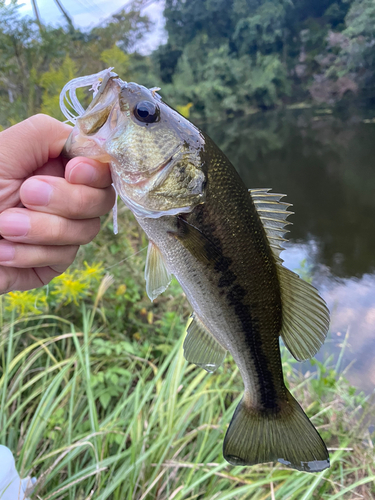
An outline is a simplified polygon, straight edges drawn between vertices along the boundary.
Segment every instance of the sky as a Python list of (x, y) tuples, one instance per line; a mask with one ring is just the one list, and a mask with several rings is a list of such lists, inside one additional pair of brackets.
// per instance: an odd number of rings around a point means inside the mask
[[(102, 22), (111, 15), (130, 3), (129, 0), (59, 0), (72, 19), (75, 26), (82, 29), (94, 27)], [(137, 50), (144, 54), (150, 53), (153, 49), (166, 40), (166, 35), (164, 29), (164, 20), (163, 16), (164, 0), (159, 0), (150, 4), (144, 11), (154, 23), (150, 34), (142, 41), (138, 45)], [(67, 23), (54, 1), (55, 0), (37, 0), (40, 16), (43, 23), (58, 25)], [(17, 0), (20, 6), (20, 14), (27, 16), (34, 16), (31, 0)]]

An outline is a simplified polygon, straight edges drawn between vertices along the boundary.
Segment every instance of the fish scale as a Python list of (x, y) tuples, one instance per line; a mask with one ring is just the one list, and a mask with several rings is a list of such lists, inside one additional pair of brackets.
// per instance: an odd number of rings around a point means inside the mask
[[(313, 287), (282, 266), (281, 253), (289, 204), (280, 201), (283, 195), (272, 193), (267, 189), (255, 189), (249, 193), (230, 161), (211, 139), (162, 101), (156, 90), (124, 82), (114, 73), (108, 70), (94, 99), (86, 111), (80, 114), (64, 151), (70, 157), (80, 154), (94, 158), (106, 158), (110, 163), (113, 181), (120, 196), (134, 214), (150, 241), (145, 272), (147, 292), (152, 300), (167, 288), (173, 274), (180, 283), (194, 312), (184, 344), (184, 354), (188, 360), (212, 372), (223, 362), (227, 350), (232, 355), (244, 382), (244, 395), (235, 412), (224, 439), (223, 455), (233, 465), (250, 465), (263, 462), (278, 461), (290, 467), (309, 472), (317, 472), (329, 466), (329, 456), (324, 443), (316, 430), (284, 384), (279, 343), (280, 335), (296, 360), (306, 359), (314, 355), (324, 341), (329, 326), (329, 314), (324, 302)], [(74, 87), (74, 80), (65, 86), (72, 95)], [(92, 85), (94, 79), (91, 75), (87, 79)]]

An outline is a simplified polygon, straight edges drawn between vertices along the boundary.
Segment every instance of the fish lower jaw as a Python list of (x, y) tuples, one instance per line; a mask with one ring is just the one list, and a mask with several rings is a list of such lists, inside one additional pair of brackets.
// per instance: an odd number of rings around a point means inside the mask
[(141, 204), (136, 201), (126, 194), (120, 184), (120, 186), (116, 183), (114, 183), (117, 192), (120, 197), (127, 207), (133, 212), (137, 219), (145, 219), (149, 218), (153, 219), (157, 219), (164, 216), (171, 216), (192, 211), (194, 207), (190, 206), (182, 207), (178, 207), (165, 210), (156, 210)]
[(120, 175), (121, 181), (130, 186), (133, 188), (143, 188), (147, 186), (147, 185), (150, 180), (150, 175), (146, 175), (143, 173), (136, 173), (128, 171), (121, 170), (121, 174), (117, 174), (117, 173), (114, 175)]

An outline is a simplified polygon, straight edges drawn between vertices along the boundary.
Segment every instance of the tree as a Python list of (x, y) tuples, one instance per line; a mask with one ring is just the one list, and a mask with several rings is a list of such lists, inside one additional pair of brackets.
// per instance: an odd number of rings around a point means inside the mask
[(111, 65), (115, 65), (118, 72), (125, 78), (142, 78), (146, 82), (152, 79), (149, 59), (129, 51), (134, 45), (149, 29), (150, 24), (148, 18), (139, 12), (145, 0), (135, 0), (130, 10), (118, 12), (104, 23), (87, 33), (68, 28), (44, 26), (40, 31), (37, 21), (21, 17), (15, 0), (6, 5), (4, 0), (0, 1), (0, 127), (6, 127), (42, 110), (62, 119), (58, 106), (58, 96), (64, 84), (72, 77), (95, 73)]

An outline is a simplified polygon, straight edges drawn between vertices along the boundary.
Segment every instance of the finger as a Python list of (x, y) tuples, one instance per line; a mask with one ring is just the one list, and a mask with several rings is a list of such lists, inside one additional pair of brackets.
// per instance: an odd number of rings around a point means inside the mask
[(29, 245), (14, 243), (4, 240), (0, 240), (0, 265), (4, 267), (33, 268), (50, 266), (57, 270), (67, 268), (73, 262), (79, 247), (74, 245), (64, 246), (55, 246)]
[(62, 217), (41, 212), (38, 212), (23, 208), (14, 208), (6, 210), (0, 214), (0, 235), (9, 241), (20, 243), (46, 245), (80, 245), (89, 243), (98, 233), (100, 229), (100, 221), (99, 217), (81, 220), (73, 220)]
[(110, 186), (112, 182), (109, 165), (101, 162), (83, 157), (78, 157), (69, 161), (66, 166), (65, 173), (65, 177), (68, 182), (72, 184), (82, 184), (97, 188), (104, 188)]
[(46, 164), (39, 168), (34, 171), (33, 175), (36, 176), (40, 175), (49, 176), (64, 177), (66, 160), (61, 157), (57, 157), (59, 158), (50, 159)]
[(104, 215), (113, 207), (115, 199), (115, 194), (112, 186), (102, 189), (98, 189), (80, 184), (74, 185), (61, 178), (46, 176), (40, 176), (27, 179), (22, 185), (20, 189), (20, 195), (21, 201), (24, 206), (36, 211), (49, 213), (72, 219), (88, 219), (98, 217)]
[(2, 168), (2, 174), (4, 178), (15, 179), (22, 179), (30, 175), (38, 168), (47, 163), (49, 158), (57, 158), (60, 154), (68, 136), (73, 128), (46, 115), (39, 114), (31, 117), (26, 120), (7, 129), (0, 133), (0, 161)]
[(32, 268), (28, 269), (24, 269), (9, 267), (0, 267), (0, 294), (6, 293), (10, 291), (21, 291), (30, 290), (47, 284), (55, 277), (65, 271), (67, 267), (62, 267), (61, 270), (56, 270), (48, 266), (36, 269)]

